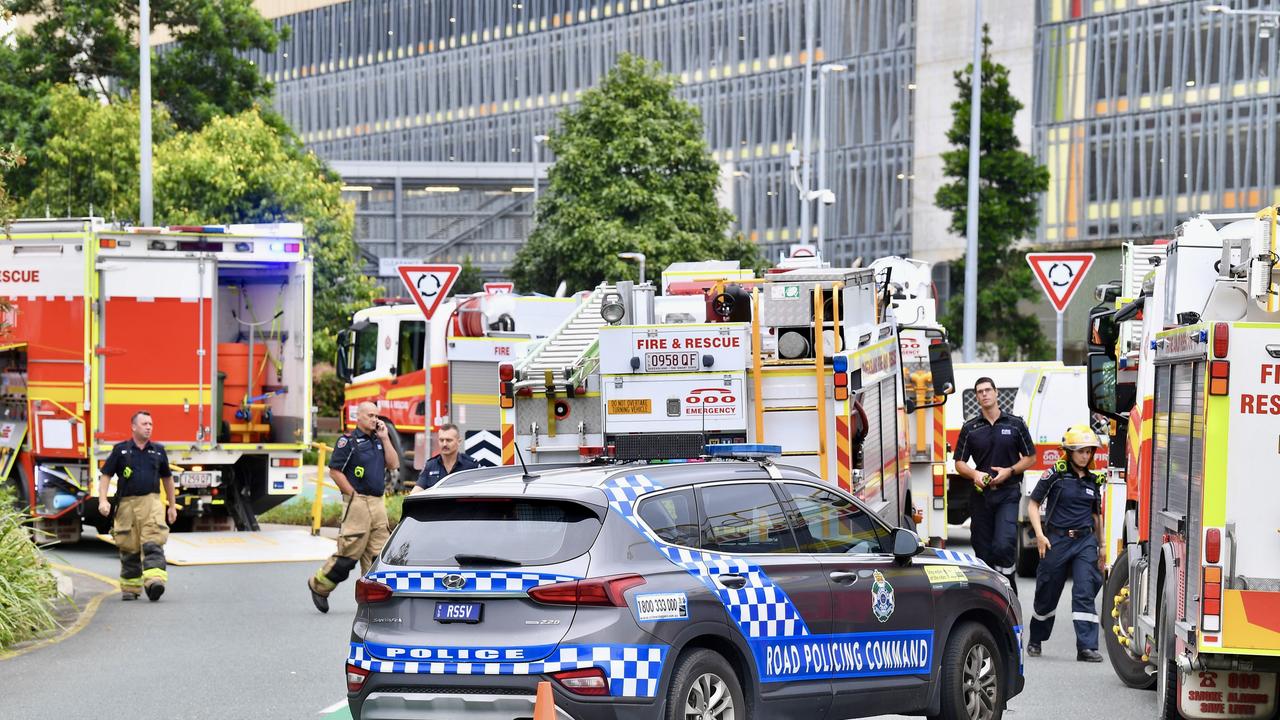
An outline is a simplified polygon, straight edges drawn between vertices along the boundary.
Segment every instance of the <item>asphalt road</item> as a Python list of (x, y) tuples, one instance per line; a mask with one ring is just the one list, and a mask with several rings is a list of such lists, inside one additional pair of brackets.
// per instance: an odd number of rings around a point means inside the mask
[[(283, 563), (172, 568), (168, 592), (160, 602), (122, 602), (114, 595), (104, 601), (87, 627), (69, 639), (0, 663), (0, 718), (100, 717), (139, 720), (180, 718), (194, 720), (212, 718), (314, 719), (328, 716), (344, 705), (343, 663), (354, 606), (350, 582), (332, 596), (332, 612), (323, 616), (312, 608), (304, 583), (316, 563)], [(1154, 714), (1154, 694), (1124, 688), (1106, 664), (1077, 663), (1070, 622), (1063, 622), (1044, 646), (1044, 656), (1026, 660), (1027, 689), (1009, 704), (1010, 717), (1102, 717), (1112, 720), (1148, 718)], [(113, 578), (119, 571), (114, 548), (95, 540), (52, 551), (57, 560)], [(1027, 619), (1033, 582), (1020, 579)], [(1070, 587), (1059, 604), (1058, 617), (1070, 618)], [(963, 529), (953, 528), (953, 547), (960, 546)]]

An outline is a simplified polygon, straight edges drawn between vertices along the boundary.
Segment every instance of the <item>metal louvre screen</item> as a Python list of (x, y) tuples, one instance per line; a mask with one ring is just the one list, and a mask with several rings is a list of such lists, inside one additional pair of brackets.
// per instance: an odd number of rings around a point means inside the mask
[(866, 387), (861, 401), (868, 420), (868, 430), (863, 445), (863, 483), (871, 482), (872, 477), (879, 474), (883, 465), (882, 444), (882, 431), (880, 385)]
[(1185, 515), (1188, 509), (1187, 498), (1189, 481), (1192, 443), (1192, 364), (1174, 365), (1168, 436), (1169, 464), (1167, 506), (1168, 511), (1177, 515)]
[[(1201, 360), (1192, 367), (1192, 394), (1188, 515), (1188, 538), (1199, 538), (1202, 526), (1202, 499), (1204, 472), (1205, 392), (1206, 364)], [(1187, 588), (1199, 588), (1201, 580), (1201, 559), (1198, 551), (1200, 544), (1194, 541), (1188, 543)], [(1186, 603), (1187, 617), (1199, 617), (1198, 592), (1188, 592)], [(1229, 583), (1229, 578), (1223, 580)]]
[[(1166, 508), (1168, 476), (1170, 395), (1169, 390), (1169, 382), (1171, 371), (1169, 365), (1156, 368), (1155, 391), (1156, 401), (1154, 411), (1153, 425), (1152, 462), (1153, 508), (1161, 510)], [(1156, 515), (1153, 511), (1152, 516), (1154, 522)]]
[(705, 437), (699, 433), (669, 433), (663, 434), (645, 433), (613, 436), (609, 439), (614, 445), (615, 452), (614, 457), (618, 460), (666, 460), (698, 458), (704, 455)]

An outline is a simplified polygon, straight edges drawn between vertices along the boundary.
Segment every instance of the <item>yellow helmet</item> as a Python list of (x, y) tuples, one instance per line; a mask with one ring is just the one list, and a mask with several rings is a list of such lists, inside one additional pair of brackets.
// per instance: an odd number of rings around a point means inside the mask
[(1062, 440), (1062, 446), (1070, 451), (1086, 448), (1100, 449), (1102, 445), (1100, 439), (1089, 426), (1081, 424), (1070, 426), (1066, 431)]

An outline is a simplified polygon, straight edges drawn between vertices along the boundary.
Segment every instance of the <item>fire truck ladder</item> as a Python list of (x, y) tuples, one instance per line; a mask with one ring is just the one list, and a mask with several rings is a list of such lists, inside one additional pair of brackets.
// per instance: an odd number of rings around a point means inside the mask
[(600, 329), (608, 323), (601, 317), (601, 309), (605, 296), (614, 291), (613, 285), (602, 283), (587, 297), (576, 311), (517, 366), (520, 379), (516, 384), (517, 389), (527, 387), (549, 387), (553, 384), (561, 384), (575, 389), (598, 362), (598, 338)]

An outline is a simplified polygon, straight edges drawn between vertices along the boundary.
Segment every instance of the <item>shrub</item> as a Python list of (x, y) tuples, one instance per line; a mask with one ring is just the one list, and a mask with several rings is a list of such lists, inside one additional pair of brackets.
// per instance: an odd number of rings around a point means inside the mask
[(52, 604), (57, 595), (56, 581), (39, 550), (31, 539), (22, 515), (12, 509), (12, 497), (0, 501), (0, 650), (50, 631), (57, 625)]

